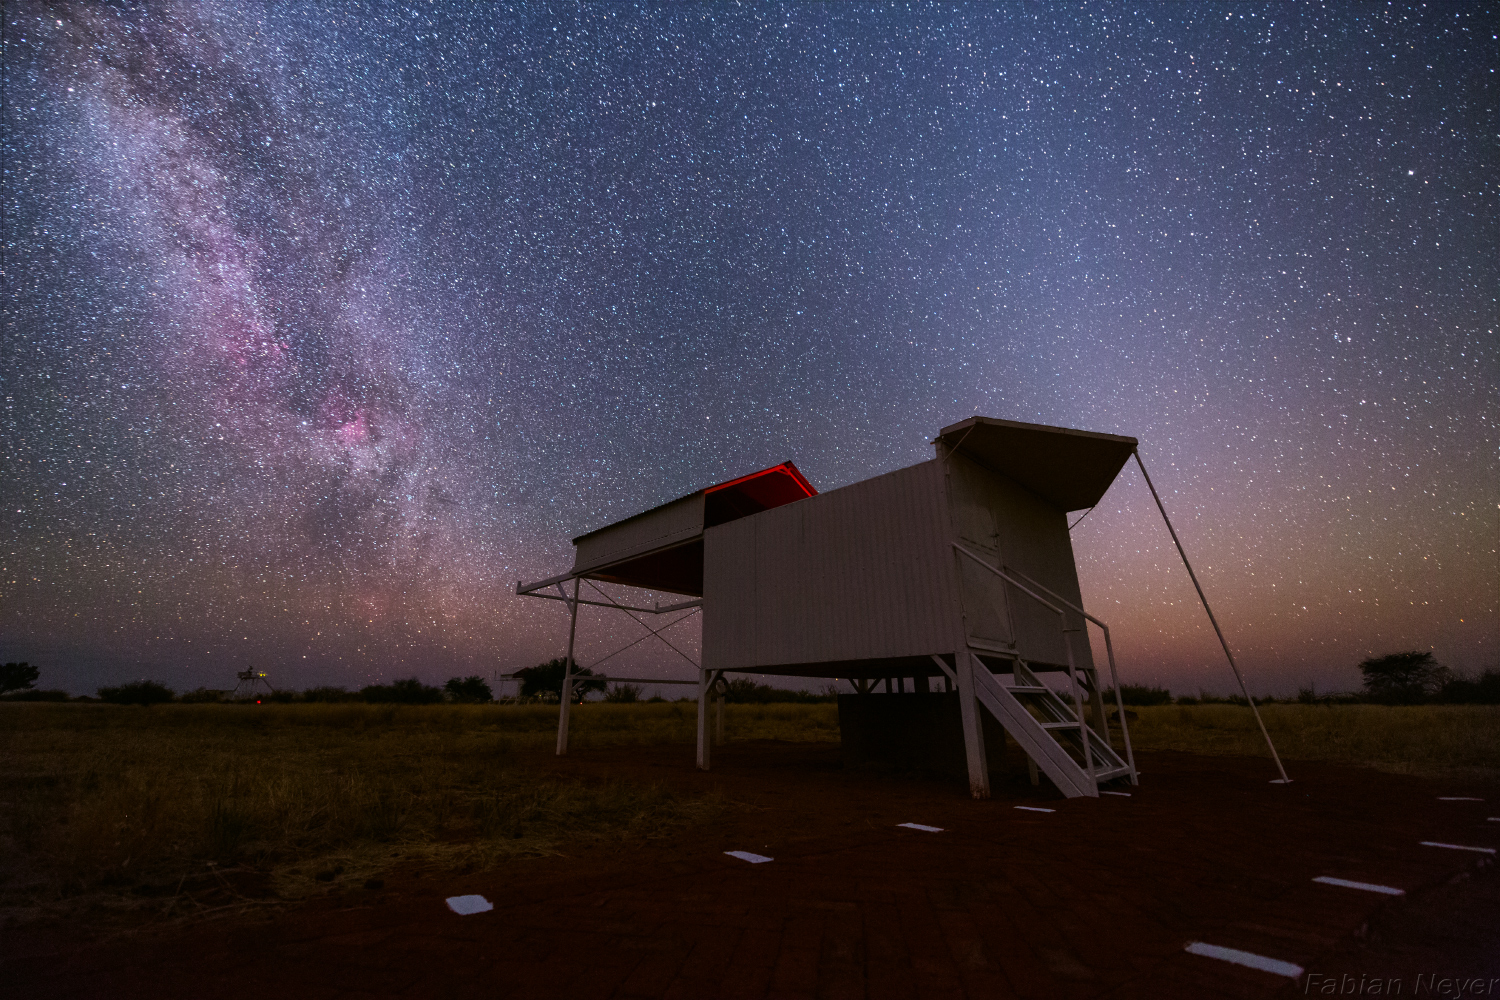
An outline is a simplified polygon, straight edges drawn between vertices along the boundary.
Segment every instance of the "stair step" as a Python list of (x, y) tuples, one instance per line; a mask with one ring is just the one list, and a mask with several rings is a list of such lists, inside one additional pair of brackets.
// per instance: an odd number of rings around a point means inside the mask
[(1095, 772), (1095, 780), (1100, 782), (1112, 779), (1116, 777), (1127, 775), (1130, 773), (1130, 767), (1128, 765), (1116, 767), (1108, 770)]
[(976, 694), (986, 708), (1022, 746), (1060, 790), (1068, 797), (1096, 796), (1100, 775), (1116, 776), (1120, 762), (1114, 754), (1095, 753), (1097, 772), (1091, 776), (1081, 762), (1073, 757), (1082, 739), (1087, 739), (1089, 748), (1100, 750), (1097, 738), (1051, 688), (1043, 685), (1028, 673), (1018, 669), (1015, 678), (1024, 682), (1013, 687), (1005, 685), (993, 673), (975, 670)]

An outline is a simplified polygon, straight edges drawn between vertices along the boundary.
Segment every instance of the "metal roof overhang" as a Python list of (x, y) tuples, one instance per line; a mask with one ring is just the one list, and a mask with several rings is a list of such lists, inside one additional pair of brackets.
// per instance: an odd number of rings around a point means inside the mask
[(703, 582), (703, 529), (815, 495), (816, 491), (792, 462), (786, 462), (707, 488), (574, 538), (576, 553), (574, 570), (567, 576), (578, 576), (640, 588), (701, 597)]
[(1065, 512), (1097, 505), (1139, 443), (1136, 438), (976, 416), (942, 429), (937, 441), (996, 473), (1011, 479)]

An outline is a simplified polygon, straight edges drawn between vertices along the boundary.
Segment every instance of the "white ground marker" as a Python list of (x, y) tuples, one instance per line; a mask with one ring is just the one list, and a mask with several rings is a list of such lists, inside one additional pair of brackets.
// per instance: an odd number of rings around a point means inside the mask
[(1049, 808), (1021, 806), (1013, 807), (1018, 810), (1048, 813), (1054, 813), (1056, 810)]
[(481, 895), (464, 895), (446, 898), (446, 903), (453, 912), (460, 915), (470, 915), (494, 910), (493, 904)]
[(1334, 877), (1321, 876), (1313, 879), (1314, 882), (1330, 885), (1396, 896), (1406, 895), (1404, 890), (1376, 884), (1347, 880)]
[(1198, 942), (1187, 944), (1185, 950), (1189, 953), (1205, 957), (1213, 958), (1294, 979), (1300, 977), (1304, 970), (1295, 964), (1274, 959), (1235, 949)]
[(1114, 791), (1101, 790), (1100, 795), (1107, 795), (1123, 797), (1131, 797), (1131, 793)]
[(943, 828), (916, 823), (901, 823), (897, 826), (905, 828), (926, 832), (943, 832)]
[(1423, 841), (1420, 845), (1449, 849), (1467, 851), (1494, 855), (1498, 852), (1493, 848), (1452, 844), (1439, 842)]
[(773, 858), (743, 851), (725, 851), (726, 855), (754, 864), (771, 862)]
[(1437, 801), (1456, 802), (1480, 802), (1485, 801), (1483, 798), (1463, 796), (1438, 796)]
[(1500, 822), (1500, 816), (1495, 817), (1488, 817), (1488, 821), (1493, 822)]

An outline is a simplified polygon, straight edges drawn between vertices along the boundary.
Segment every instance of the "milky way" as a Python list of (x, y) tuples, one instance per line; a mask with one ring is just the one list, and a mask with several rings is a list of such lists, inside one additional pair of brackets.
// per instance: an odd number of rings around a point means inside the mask
[[(1500, 631), (1497, 503), (1496, 17), (1485, 8), (1121, 7), (545, 6), (61, 5), (17, 4), (4, 11), (5, 556), (0, 654), (42, 663), (44, 684), (74, 688), (149, 674), (179, 686), (219, 686), (249, 662), (296, 686), (511, 669), (554, 654), (566, 635), (557, 608), (518, 601), (507, 588), (567, 568), (570, 536), (730, 476), (792, 458), (821, 490), (922, 460), (937, 429), (973, 413), (1136, 435), (1258, 689), (1353, 685), (1359, 658), (1400, 648), (1431, 648), (1461, 670), (1494, 664)], [(1228, 687), (1206, 623), (1138, 479), (1130, 472), (1074, 532), (1088, 603), (1115, 627), (1126, 669), (1181, 690)], [(603, 615), (584, 619), (584, 662), (639, 634)], [(667, 676), (685, 665), (643, 644), (622, 661)]]

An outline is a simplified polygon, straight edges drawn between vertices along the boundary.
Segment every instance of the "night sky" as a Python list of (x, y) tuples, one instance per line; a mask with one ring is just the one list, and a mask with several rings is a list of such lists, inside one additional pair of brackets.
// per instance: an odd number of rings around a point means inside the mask
[[(138, 677), (225, 689), (251, 663), (288, 688), (511, 670), (563, 652), (566, 609), (509, 592), (571, 565), (571, 536), (726, 478), (791, 459), (821, 491), (930, 458), (937, 429), (975, 413), (1135, 436), (1256, 693), (1354, 688), (1362, 657), (1416, 647), (1463, 671), (1500, 664), (1500, 387), (1496, 8), (1484, 5), (686, 5), (256, 4), (193, 2), (139, 6), (7, 3), (4, 9), (3, 505), (0, 656), (39, 663), (42, 686), (84, 691)], [(1112, 626), (1125, 680), (1226, 693), (1233, 679), (1134, 468), (1073, 532), (1088, 606)], [(584, 665), (642, 633), (634, 623), (587, 610), (579, 623)], [(673, 652), (645, 642), (608, 665), (618, 673), (688, 676)], [(671, 634), (694, 654), (695, 621)]]

